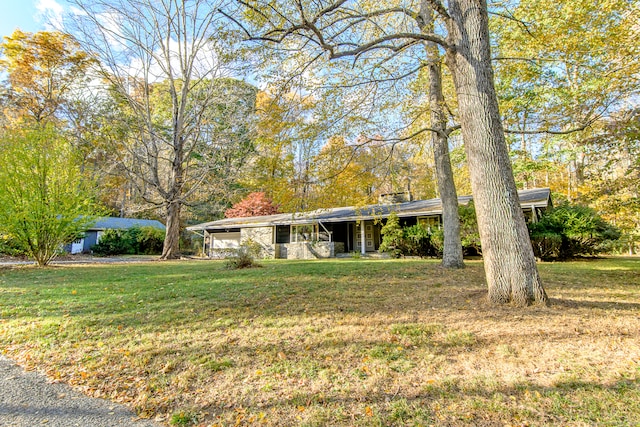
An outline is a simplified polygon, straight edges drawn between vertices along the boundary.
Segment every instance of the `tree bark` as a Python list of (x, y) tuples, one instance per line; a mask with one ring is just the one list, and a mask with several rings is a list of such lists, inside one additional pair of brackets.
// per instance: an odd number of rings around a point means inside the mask
[(166, 203), (166, 229), (165, 238), (163, 246), (163, 251), (160, 259), (164, 260), (180, 258), (179, 247), (180, 229), (181, 203), (177, 201), (174, 201)]
[[(432, 42), (425, 42), (427, 55), (429, 78), (429, 102), (431, 127), (437, 131), (430, 133), (433, 147), (438, 191), (442, 203), (443, 219), (443, 232), (444, 236), (442, 266), (446, 268), (463, 268), (464, 264), (460, 233), (460, 222), (458, 210), (458, 200), (449, 153), (447, 129), (447, 120), (444, 108), (444, 98), (442, 86), (442, 80), (441, 57), (436, 44)], [(434, 24), (433, 13), (429, 5), (423, 2), (421, 8), (421, 14), (423, 21), (422, 31), (433, 34)]]
[(470, 173), (473, 194), (481, 240), (484, 263), (490, 301), (496, 303), (513, 303), (521, 307), (533, 303), (546, 303), (547, 297), (541, 282), (522, 210), (520, 206), (499, 112), (490, 53), (487, 6), (485, 0), (449, 0), (448, 36), (451, 47), (447, 53), (447, 62), (452, 72), (457, 93), (462, 130)]

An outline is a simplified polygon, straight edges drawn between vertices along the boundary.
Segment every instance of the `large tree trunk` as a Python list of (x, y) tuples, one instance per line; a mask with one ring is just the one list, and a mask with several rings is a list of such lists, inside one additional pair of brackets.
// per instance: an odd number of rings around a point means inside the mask
[[(463, 268), (464, 264), (460, 233), (460, 222), (458, 210), (458, 199), (450, 160), (447, 131), (447, 120), (444, 107), (444, 98), (442, 86), (442, 77), (441, 60), (437, 45), (432, 42), (425, 42), (427, 55), (429, 78), (429, 101), (431, 126), (435, 131), (431, 133), (431, 138), (433, 147), (438, 191), (442, 202), (443, 218), (443, 231), (444, 237), (442, 266), (446, 268)], [(434, 29), (433, 11), (424, 1), (421, 8), (421, 14), (424, 24), (422, 30), (428, 33), (433, 33)]]
[(181, 203), (176, 201), (166, 202), (166, 232), (161, 259), (165, 260), (170, 259), (177, 259), (180, 255), (179, 250), (180, 228), (180, 223)]
[(487, 6), (484, 0), (449, 0), (448, 40), (452, 46), (447, 52), (447, 62), (453, 74), (457, 94), (462, 127), (481, 241), (490, 302), (498, 303), (513, 303), (519, 306), (546, 302), (547, 298), (540, 279), (523, 213), (520, 206), (499, 112), (490, 53)]

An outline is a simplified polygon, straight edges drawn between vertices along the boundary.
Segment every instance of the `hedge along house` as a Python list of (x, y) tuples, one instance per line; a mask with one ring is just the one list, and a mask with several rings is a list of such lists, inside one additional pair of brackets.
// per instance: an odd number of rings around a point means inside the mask
[[(308, 212), (280, 214), (239, 218), (229, 218), (191, 226), (186, 229), (200, 234), (204, 241), (204, 254), (213, 258), (223, 257), (246, 242), (251, 241), (259, 244), (263, 258), (295, 259), (331, 258), (340, 253), (358, 252), (364, 254), (377, 251), (382, 239), (380, 231), (386, 219), (394, 212), (399, 218), (402, 226), (409, 226), (420, 223), (430, 227), (440, 227), (442, 219), (442, 207), (440, 199), (409, 201), (406, 196), (398, 200), (399, 194), (392, 194), (382, 198), (381, 203), (360, 207), (346, 207), (322, 209)], [(551, 206), (550, 190), (546, 188), (519, 191), (520, 204), (528, 221), (536, 221), (542, 211)], [(472, 200), (472, 196), (463, 196), (458, 198), (461, 205), (466, 205)]]
[(97, 244), (105, 231), (110, 229), (121, 230), (125, 230), (137, 227), (153, 227), (164, 231), (165, 227), (162, 223), (156, 220), (137, 219), (133, 218), (107, 217), (100, 217), (88, 228), (83, 237), (77, 239), (73, 242), (65, 247), (66, 251), (72, 254), (87, 253), (91, 253), (91, 247)]

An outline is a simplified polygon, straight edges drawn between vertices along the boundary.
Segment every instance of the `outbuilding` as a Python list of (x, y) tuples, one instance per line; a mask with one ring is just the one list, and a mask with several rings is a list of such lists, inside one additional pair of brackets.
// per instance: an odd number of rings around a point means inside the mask
[(165, 226), (160, 221), (154, 220), (130, 218), (110, 217), (100, 217), (95, 222), (85, 233), (83, 237), (77, 239), (66, 247), (67, 251), (72, 254), (85, 253), (90, 253), (92, 247), (98, 243), (103, 233), (107, 230), (125, 230), (136, 227), (153, 227), (161, 230), (165, 230)]

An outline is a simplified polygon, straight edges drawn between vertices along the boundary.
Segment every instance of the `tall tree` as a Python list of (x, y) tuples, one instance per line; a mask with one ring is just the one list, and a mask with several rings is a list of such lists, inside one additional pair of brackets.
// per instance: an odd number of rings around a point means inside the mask
[(312, 123), (308, 123), (305, 119), (315, 107), (312, 97), (303, 97), (291, 92), (279, 94), (270, 88), (257, 95), (256, 110), (257, 120), (255, 128), (255, 155), (249, 160), (248, 169), (241, 179), (241, 184), (252, 190), (264, 192), (285, 212), (294, 212), (306, 209), (310, 206), (310, 189), (312, 177), (310, 175), (310, 161), (316, 152), (317, 140), (316, 135), (318, 127)]
[[(428, 93), (430, 114), (431, 138), (434, 155), (434, 161), (437, 178), (438, 191), (442, 202), (443, 218), (443, 233), (444, 237), (442, 265), (447, 268), (460, 268), (464, 266), (460, 229), (460, 218), (458, 212), (458, 200), (451, 163), (449, 151), (449, 133), (448, 122), (445, 109), (445, 100), (443, 90), (441, 57), (437, 42), (426, 40), (425, 45), (428, 65), (427, 66), (429, 81)], [(423, 33), (432, 34), (435, 30), (435, 23), (432, 7), (426, 1), (421, 4), (420, 16)]]
[[(231, 73), (233, 40), (226, 31), (219, 11), (225, 5), (202, 0), (183, 2), (171, 0), (72, 0), (80, 12), (71, 15), (67, 24), (83, 47), (96, 56), (101, 75), (126, 107), (129, 130), (125, 148), (126, 169), (139, 185), (147, 201), (161, 204), (166, 220), (166, 231), (162, 259), (178, 258), (181, 214), (185, 204), (219, 166), (218, 159), (227, 160), (232, 150), (226, 150), (227, 144), (235, 144), (233, 137), (237, 128), (247, 125), (248, 110), (252, 110), (256, 94), (239, 85), (228, 84), (219, 79)], [(156, 99), (164, 99), (166, 107), (159, 106)]]
[(11, 36), (5, 36), (0, 46), (0, 71), (5, 71), (7, 75), (7, 90), (5, 94), (13, 108), (11, 116), (15, 119), (22, 118), (41, 123), (61, 118), (65, 107), (69, 102), (69, 94), (80, 85), (80, 80), (84, 79), (91, 62), (87, 53), (81, 50), (79, 44), (69, 35), (58, 32), (25, 33), (17, 29)]
[[(458, 105), (483, 249), (484, 261), (490, 300), (497, 303), (512, 303), (519, 305), (548, 301), (538, 273), (525, 221), (519, 202), (498, 106), (491, 61), (487, 6), (484, 0), (450, 0), (447, 7), (438, 0), (431, 0), (399, 2), (354, 3), (342, 1), (298, 2), (296, 7), (288, 8), (282, 3), (254, 1), (243, 2), (249, 13), (258, 17), (255, 21), (261, 28), (259, 40), (280, 43), (299, 37), (306, 49), (318, 48), (326, 52), (332, 59), (349, 58), (374, 61), (380, 65), (399, 57), (409, 62), (416, 47), (426, 41), (435, 43), (446, 51), (446, 62), (453, 76), (458, 101)], [(424, 2), (444, 21), (444, 34), (423, 31), (411, 17), (420, 11), (414, 9)], [(247, 32), (254, 37), (257, 32), (257, 28)]]
[(348, 144), (344, 137), (335, 136), (329, 139), (314, 159), (315, 171), (317, 175), (318, 187), (316, 191), (316, 208), (327, 208), (339, 206), (365, 205), (373, 202), (373, 189), (378, 179), (374, 173), (375, 161), (371, 163), (371, 157), (368, 152), (370, 148), (363, 144)]

